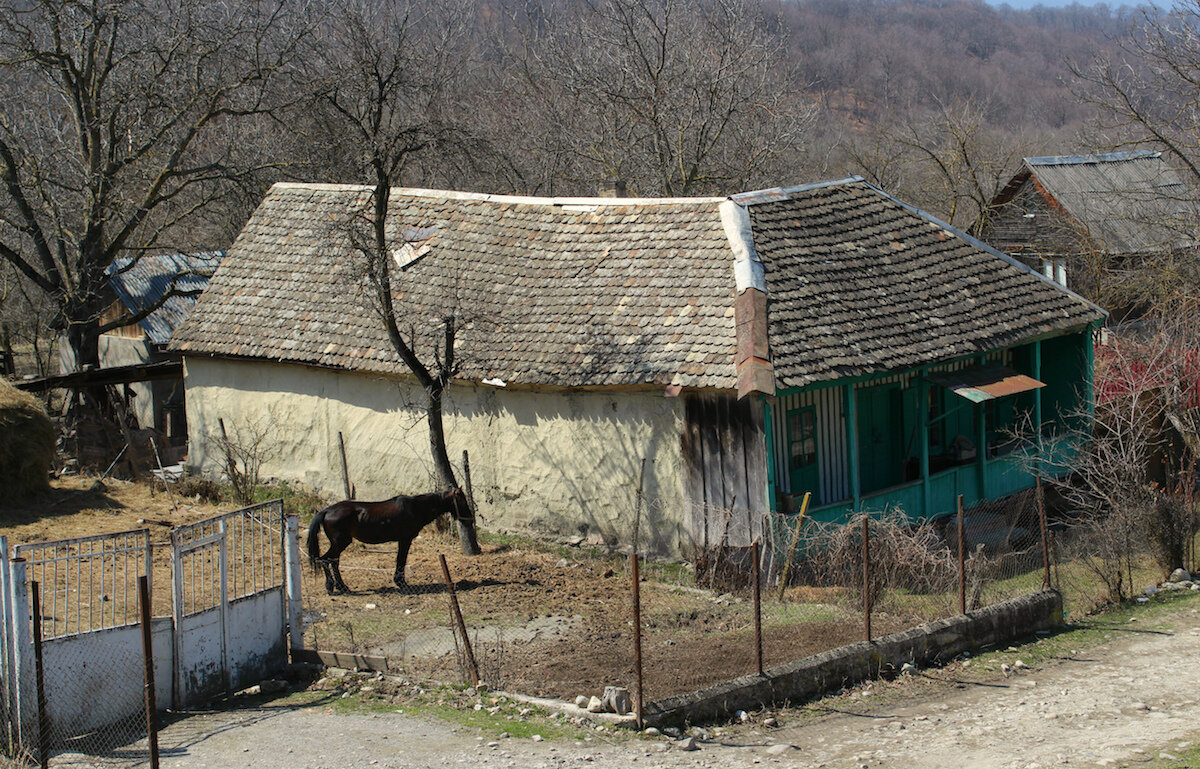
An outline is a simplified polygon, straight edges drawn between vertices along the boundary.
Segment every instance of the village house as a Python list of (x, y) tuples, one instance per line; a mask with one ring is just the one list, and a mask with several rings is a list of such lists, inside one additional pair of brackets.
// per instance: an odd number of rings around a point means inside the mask
[[(1107, 272), (1137, 270), (1149, 259), (1195, 247), (1197, 215), (1194, 196), (1187, 190), (1182, 178), (1159, 152), (1141, 151), (1086, 155), (1025, 158), (1021, 169), (990, 204), (980, 231), (982, 239), (1059, 282), (1091, 297), (1100, 296)], [(1121, 298), (1114, 298), (1116, 313), (1121, 317), (1136, 309), (1120, 307)]]
[[(1104, 312), (1048, 278), (857, 178), (702, 199), (541, 198), (395, 189), (388, 223), (396, 241), (395, 302), (424, 355), (435, 349), (439, 317), (458, 317), (460, 370), (447, 393), (446, 426), (452, 458), (469, 451), (474, 494), (486, 527), (628, 543), (636, 534), (643, 550), (685, 556), (703, 542), (745, 544), (763, 529), (763, 512), (793, 509), (799, 494), (812, 492), (812, 516), (827, 520), (895, 503), (913, 517), (950, 512), (959, 493), (968, 505), (1030, 488), (1034, 477), (1017, 457), (1029, 446), (1013, 437), (1022, 419), (1048, 428), (1076, 414), (1090, 399), (1093, 334)], [(225, 460), (212, 440), (218, 420), (259, 441), (263, 474), (342, 494), (340, 436), (350, 476), (362, 499), (431, 490), (433, 479), (419, 389), (390, 346), (343, 224), (369, 201), (370, 187), (277, 183), (256, 210), (170, 346), (184, 357), (192, 469), (218, 474)]]

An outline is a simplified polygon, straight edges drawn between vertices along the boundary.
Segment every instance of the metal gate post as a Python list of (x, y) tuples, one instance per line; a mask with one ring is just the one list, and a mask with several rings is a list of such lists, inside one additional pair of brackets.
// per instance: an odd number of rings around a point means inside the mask
[(302, 606), (301, 585), (302, 579), (299, 540), (298, 515), (292, 514), (285, 517), (284, 543), (286, 599), (285, 610), (289, 636), (289, 646), (291, 650), (303, 648)]
[(172, 616), (173, 620), (172, 635), (173, 649), (172, 698), (173, 708), (180, 709), (184, 708), (185, 692), (185, 683), (183, 679), (184, 661), (183, 625), (185, 613), (183, 581), (183, 552), (177, 531), (171, 532), (172, 559)]
[(6, 536), (0, 535), (0, 632), (0, 677), (0, 684), (3, 690), (0, 694), (3, 704), (4, 723), (0, 726), (3, 730), (3, 735), (0, 739), (0, 747), (6, 748), (11, 755), (16, 736), (15, 707), (15, 675), (13, 661), (13, 628), (15, 624), (15, 615), (12, 608), (10, 565), (8, 559), (8, 544)]
[(218, 553), (220, 576), (219, 580), (220, 598), (221, 647), (222, 673), (224, 689), (227, 693), (231, 692), (233, 679), (230, 661), (230, 651), (229, 624), (228, 620), (229, 608), (228, 562), (227, 553), (227, 530), (226, 521), (223, 517), (219, 523), (219, 531), (220, 535)]
[(29, 600), (26, 564), (23, 558), (14, 558), (10, 563), (10, 579), (11, 591), (10, 606), (12, 620), (15, 700), (17, 725), (17, 742), (22, 745), (34, 745), (37, 735), (38, 722), (37, 697), (35, 680), (34, 649), (32, 633), (32, 619)]

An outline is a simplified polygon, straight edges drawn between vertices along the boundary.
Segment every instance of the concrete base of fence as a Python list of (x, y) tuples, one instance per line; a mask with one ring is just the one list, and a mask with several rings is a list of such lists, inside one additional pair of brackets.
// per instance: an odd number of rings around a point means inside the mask
[(963, 652), (994, 645), (1006, 645), (1017, 638), (1061, 625), (1063, 614), (1062, 596), (1056, 591), (1044, 591), (967, 614), (934, 621), (913, 629), (879, 638), (871, 642), (859, 642), (766, 670), (763, 675), (744, 676), (706, 689), (649, 703), (645, 707), (645, 724), (659, 726), (709, 722), (727, 719), (737, 711), (809, 700), (829, 691), (877, 677), (882, 671), (899, 668), (905, 662), (919, 663), (951, 658)]

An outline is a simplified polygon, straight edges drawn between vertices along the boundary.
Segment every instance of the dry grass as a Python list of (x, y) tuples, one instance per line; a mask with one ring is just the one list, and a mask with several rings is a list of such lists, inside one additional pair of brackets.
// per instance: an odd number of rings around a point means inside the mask
[(56, 438), (55, 431), (40, 401), (32, 395), (22, 392), (0, 377), (0, 485), (8, 499), (25, 499), (48, 490), (49, 471), (54, 458)]

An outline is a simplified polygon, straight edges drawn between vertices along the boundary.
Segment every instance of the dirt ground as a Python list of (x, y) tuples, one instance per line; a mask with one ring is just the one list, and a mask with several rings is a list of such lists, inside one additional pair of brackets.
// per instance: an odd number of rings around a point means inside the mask
[[(353, 544), (342, 557), (342, 574), (354, 593), (328, 597), (321, 576), (304, 566), (305, 645), (310, 648), (387, 656), (397, 673), (441, 681), (462, 681), (466, 674), (451, 623), (448, 597), (437, 556), (445, 555), (483, 679), (493, 686), (532, 695), (569, 699), (616, 685), (634, 688), (630, 570), (627, 556), (588, 549), (549, 546), (520, 538), (483, 535), (483, 555), (463, 556), (454, 535), (439, 533), (431, 525), (413, 544), (407, 567), (408, 590), (398, 592), (391, 583), (395, 546)], [(700, 688), (755, 671), (753, 620), (749, 598), (694, 588), (689, 571), (678, 564), (648, 563), (643, 570), (644, 661), (646, 698), (652, 700)], [(146, 484), (108, 480), (95, 489), (93, 478), (77, 477), (58, 480), (50, 497), (23, 507), (0, 507), (0, 520), (10, 545), (149, 527), (154, 543), (167, 545), (170, 527), (236, 508), (171, 496)], [(862, 615), (840, 601), (817, 596), (806, 602), (768, 600), (764, 610), (764, 663), (769, 667), (862, 638)], [(155, 546), (153, 612), (161, 617), (171, 612), (169, 549)], [(876, 635), (902, 629), (916, 621), (877, 614), (873, 622)]]
[[(528, 767), (535, 769), (598, 766), (637, 766), (655, 769), (780, 766), (814, 769), (904, 768), (1043, 769), (1054, 767), (1137, 767), (1178, 769), (1196, 765), (1200, 735), (1200, 599), (1190, 596), (1172, 605), (1163, 623), (1118, 619), (1101, 628), (1104, 639), (1072, 650), (1072, 633), (1055, 638), (1058, 650), (1039, 659), (1036, 643), (882, 684), (868, 684), (799, 709), (753, 714), (746, 725), (711, 725), (695, 731), (697, 751), (684, 751), (675, 739), (615, 735), (609, 731), (553, 733), (553, 723), (515, 724), (509, 738), (492, 729), (458, 726), (406, 712), (399, 706), (347, 715), (327, 699), (304, 705), (270, 705), (185, 717), (162, 732), (163, 766), (185, 768), (248, 766), (266, 769), (407, 769), (411, 767)], [(1033, 660), (1029, 668), (1005, 677), (998, 666), (1022, 658)], [(778, 726), (768, 726), (766, 716), (777, 717)]]

